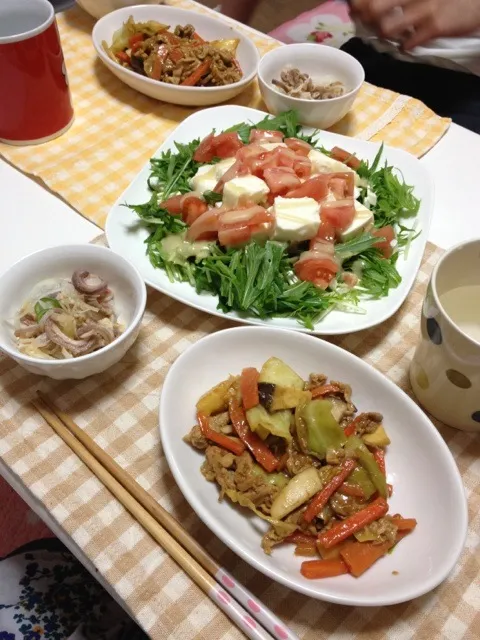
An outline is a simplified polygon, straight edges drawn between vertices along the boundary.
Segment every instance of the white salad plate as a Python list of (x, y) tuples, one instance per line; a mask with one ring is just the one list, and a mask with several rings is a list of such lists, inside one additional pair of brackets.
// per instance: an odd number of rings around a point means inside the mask
[[(345, 605), (360, 606), (383, 606), (407, 601), (425, 594), (440, 584), (454, 567), (464, 546), (467, 532), (467, 504), (461, 478), (455, 462), (446, 444), (432, 423), (415, 403), (391, 381), (357, 357), (329, 343), (301, 333), (261, 327), (244, 327), (225, 330), (209, 335), (187, 349), (175, 362), (167, 374), (160, 399), (159, 420), (163, 449), (175, 480), (196, 514), (228, 547), (256, 569), (289, 588), (315, 598)], [(324, 373), (331, 378), (349, 383), (353, 390), (353, 400), (359, 411), (377, 411), (383, 414), (385, 428), (391, 440), (386, 456), (388, 482), (393, 485), (393, 494), (389, 501), (391, 514), (399, 513), (404, 517), (418, 519), (416, 529), (358, 579), (349, 575), (319, 580), (306, 580), (300, 573), (302, 558), (294, 556), (294, 545), (283, 545), (275, 548), (270, 556), (265, 555), (259, 543), (268, 525), (249, 511), (232, 505), (227, 499), (218, 502), (219, 486), (205, 480), (200, 471), (204, 456), (181, 440), (195, 423), (195, 404), (203, 393), (232, 374), (239, 374), (244, 367), (259, 367), (272, 355), (281, 358), (306, 380), (311, 372)]]
[[(106, 233), (109, 246), (135, 265), (148, 285), (169, 296), (199, 310), (222, 317), (228, 317), (239, 322), (302, 331), (322, 335), (338, 335), (366, 329), (384, 322), (397, 311), (407, 296), (415, 280), (424, 252), (433, 211), (434, 192), (433, 183), (427, 170), (414, 156), (400, 149), (385, 147), (382, 159), (398, 169), (407, 184), (414, 185), (414, 195), (422, 201), (417, 217), (406, 221), (407, 227), (415, 224), (419, 235), (411, 244), (407, 253), (400, 256), (396, 266), (403, 280), (396, 289), (391, 289), (388, 296), (379, 300), (361, 300), (357, 313), (334, 310), (329, 313), (310, 330), (301, 325), (293, 318), (276, 318), (264, 320), (234, 312), (225, 313), (217, 309), (218, 299), (210, 294), (198, 294), (189, 283), (171, 282), (164, 271), (153, 267), (146, 254), (144, 242), (149, 234), (134, 212), (122, 205), (147, 203), (151, 196), (147, 183), (150, 172), (150, 163), (146, 164), (110, 210), (106, 225)], [(169, 149), (175, 150), (175, 142), (186, 143), (209, 134), (213, 127), (219, 132), (241, 122), (258, 122), (266, 116), (264, 112), (246, 107), (229, 105), (198, 111), (183, 121), (155, 153), (156, 157)], [(323, 131), (319, 136), (319, 143), (328, 148), (339, 146), (356, 154), (361, 159), (373, 161), (379, 149), (378, 144)], [(304, 128), (310, 134), (314, 129)]]

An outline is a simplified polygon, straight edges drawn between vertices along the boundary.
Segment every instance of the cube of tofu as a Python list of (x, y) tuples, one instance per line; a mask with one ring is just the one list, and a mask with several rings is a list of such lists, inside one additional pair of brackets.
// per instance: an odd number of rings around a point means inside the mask
[(223, 194), (223, 205), (233, 208), (237, 206), (241, 206), (247, 202), (258, 204), (262, 203), (269, 192), (269, 188), (265, 182), (256, 176), (248, 175), (231, 179), (225, 184)]
[(355, 200), (355, 206), (356, 214), (350, 226), (342, 232), (339, 233), (339, 238), (340, 242), (345, 242), (355, 237), (361, 233), (368, 230), (373, 225), (374, 219), (373, 213), (369, 209), (359, 202)]
[(217, 184), (218, 180), (216, 176), (216, 172), (217, 170), (216, 165), (204, 165), (199, 168), (197, 172), (190, 180), (190, 185), (193, 191), (200, 193), (213, 190)]
[(313, 149), (309, 152), (308, 157), (312, 164), (312, 173), (315, 174), (327, 173), (344, 172), (353, 172), (355, 175), (355, 184), (359, 184), (360, 179), (357, 173), (345, 164), (328, 156), (320, 151)]
[(236, 162), (236, 158), (229, 158), (222, 160), (215, 165), (214, 165), (216, 170), (215, 173), (217, 181), (221, 179), (228, 169)]
[(308, 197), (300, 198), (287, 198), (277, 197), (274, 202), (273, 209), (275, 216), (275, 229), (273, 238), (278, 241), (283, 242), (298, 242), (310, 239), (316, 236), (320, 223), (320, 205), (313, 199)]

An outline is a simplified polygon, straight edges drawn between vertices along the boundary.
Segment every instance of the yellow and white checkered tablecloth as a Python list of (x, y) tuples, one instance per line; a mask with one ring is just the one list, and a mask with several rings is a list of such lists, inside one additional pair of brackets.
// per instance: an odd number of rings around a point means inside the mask
[[(170, 472), (161, 447), (158, 426), (158, 400), (165, 374), (178, 355), (206, 334), (232, 326), (230, 320), (213, 317), (186, 306), (152, 290), (139, 339), (122, 361), (104, 373), (81, 381), (56, 382), (28, 374), (7, 357), (0, 357), (0, 457), (87, 555), (153, 640), (239, 640), (242, 636), (115, 499), (28, 404), (39, 387), (78, 422), (92, 438), (188, 529), (211, 554), (293, 629), (302, 640), (352, 639), (369, 640), (479, 640), (480, 628), (480, 439), (474, 434), (457, 431), (436, 423), (456, 460), (468, 495), (470, 524), (466, 547), (452, 574), (439, 588), (413, 601), (389, 607), (353, 608), (326, 603), (295, 593), (265, 577), (236, 556), (203, 525), (185, 501)], [(429, 244), (414, 288), (398, 314), (376, 328), (335, 339), (336, 344), (364, 359), (409, 392), (407, 371), (419, 333), (420, 310), (428, 278), (442, 251)]]
[[(102, 227), (111, 206), (172, 130), (191, 113), (192, 109), (162, 103), (147, 97), (124, 85), (97, 59), (90, 36), (94, 20), (79, 8), (74, 8), (58, 16), (58, 22), (74, 104), (75, 120), (70, 130), (61, 137), (38, 147), (13, 147), (0, 143), (0, 155), (26, 173), (35, 176), (88, 219)], [(352, 111), (331, 130), (344, 134), (398, 146), (418, 156), (427, 152), (442, 136), (448, 128), (450, 121), (437, 115), (417, 100), (366, 84), (362, 88)], [(252, 39), (262, 54), (281, 44), (275, 40), (243, 25), (237, 27)], [(265, 110), (258, 87), (256, 83), (235, 99), (234, 103)], [(168, 4), (204, 13), (213, 13), (209, 9), (189, 0), (168, 0)]]

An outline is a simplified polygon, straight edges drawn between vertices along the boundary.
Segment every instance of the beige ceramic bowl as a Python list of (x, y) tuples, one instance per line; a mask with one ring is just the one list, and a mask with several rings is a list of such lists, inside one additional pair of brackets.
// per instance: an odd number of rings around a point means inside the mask
[[(168, 6), (148, 6), (144, 5), (120, 9), (106, 15), (97, 22), (92, 33), (93, 44), (99, 57), (112, 73), (127, 85), (140, 92), (155, 99), (174, 104), (189, 106), (209, 106), (227, 101), (236, 96), (248, 87), (256, 76), (259, 57), (258, 51), (252, 41), (225, 23), (210, 16)], [(238, 38), (240, 41), (237, 52), (237, 59), (244, 75), (238, 82), (218, 87), (183, 87), (157, 81), (141, 75), (123, 67), (112, 60), (103, 49), (102, 42), (105, 41), (110, 45), (115, 32), (133, 15), (134, 21), (143, 21), (154, 20), (171, 26), (191, 24), (206, 41)]]
[(419, 401), (432, 415), (448, 425), (466, 431), (480, 431), (480, 239), (456, 246), (441, 258), (434, 269), (423, 305), (421, 320), (421, 340), (416, 350), (410, 369), (410, 378), (413, 390)]
[[(351, 108), (365, 77), (363, 68), (357, 60), (343, 51), (324, 45), (304, 43), (281, 46), (267, 53), (261, 60), (258, 71), (261, 92), (268, 109), (271, 113), (276, 114), (293, 109), (297, 111), (302, 124), (322, 129), (329, 128), (344, 117)], [(318, 82), (335, 80), (343, 82), (346, 88), (346, 93), (340, 97), (322, 100), (311, 100), (295, 98), (287, 95), (272, 84), (272, 78), (280, 78), (281, 71), (288, 66), (293, 66), (306, 73)]]

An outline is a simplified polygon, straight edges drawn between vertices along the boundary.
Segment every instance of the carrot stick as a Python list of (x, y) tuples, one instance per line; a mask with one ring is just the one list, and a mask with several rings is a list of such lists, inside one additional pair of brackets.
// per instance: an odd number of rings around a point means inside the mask
[(337, 524), (327, 531), (320, 534), (318, 538), (320, 542), (324, 547), (329, 548), (341, 542), (369, 524), (384, 516), (388, 511), (388, 504), (384, 498), (379, 497), (362, 510), (349, 517)]
[(351, 574), (358, 577), (371, 567), (375, 562), (386, 554), (395, 544), (395, 542), (386, 542), (379, 544), (375, 544), (371, 542), (363, 542), (353, 541), (346, 544), (340, 552), (341, 557), (347, 565)]
[(382, 448), (376, 447), (373, 450), (373, 454), (376, 462), (380, 470), (383, 474), (384, 475), (386, 475), (385, 456), (385, 452)]
[(348, 573), (349, 571), (347, 566), (343, 560), (335, 559), (330, 560), (322, 560), (306, 561), (302, 563), (300, 572), (305, 578), (312, 579), (316, 579), (334, 577)]
[(335, 393), (340, 393), (341, 389), (338, 386), (330, 384), (322, 385), (314, 388), (310, 390), (312, 395), (312, 398), (316, 398)]
[(258, 386), (259, 372), (253, 366), (242, 370), (240, 382), (240, 389), (245, 410), (251, 409), (259, 404), (259, 397)]
[(411, 531), (416, 528), (417, 523), (416, 519), (411, 518), (407, 519), (397, 515), (392, 517), (393, 522), (397, 527), (398, 531)]
[(235, 454), (236, 455), (240, 455), (245, 451), (245, 447), (244, 443), (229, 437), (216, 431), (210, 427), (208, 417), (204, 414), (198, 412), (197, 419), (203, 436), (207, 439)]
[(340, 472), (333, 477), (325, 486), (324, 488), (315, 495), (307, 507), (303, 515), (304, 522), (310, 523), (317, 516), (327, 503), (330, 497), (336, 492), (356, 466), (356, 461), (352, 459), (347, 459), (340, 465)]
[(196, 68), (191, 75), (186, 78), (183, 82), (181, 82), (180, 86), (195, 86), (201, 79), (209, 70), (211, 66), (211, 59), (207, 59)]

